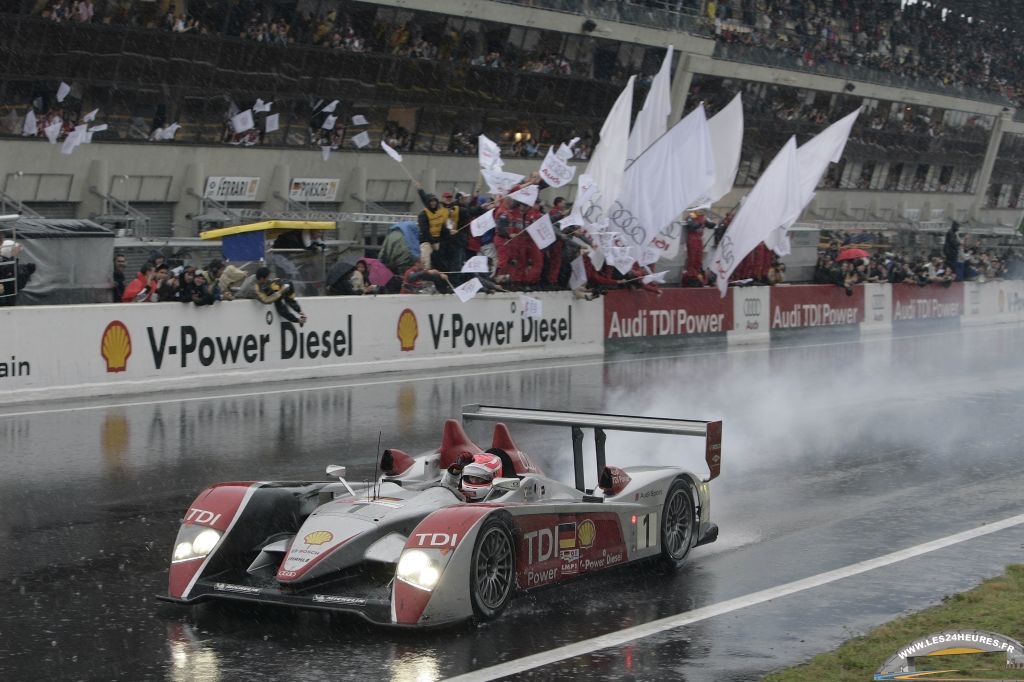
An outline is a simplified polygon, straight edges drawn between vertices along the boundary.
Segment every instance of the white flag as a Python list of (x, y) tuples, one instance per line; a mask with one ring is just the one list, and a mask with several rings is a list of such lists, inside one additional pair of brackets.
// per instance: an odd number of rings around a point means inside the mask
[(576, 257), (571, 263), (571, 273), (569, 281), (569, 289), (576, 289), (586, 284), (587, 280), (585, 265), (583, 261), (583, 255)]
[[(627, 84), (613, 106), (600, 130), (600, 140), (586, 168), (586, 174), (592, 177), (600, 190), (600, 196), (596, 196), (590, 201), (598, 207), (597, 213), (610, 210), (612, 204), (619, 196), (627, 157), (629, 130), (631, 115), (635, 76), (631, 76)], [(582, 207), (583, 214), (590, 216), (592, 212), (588, 207)], [(591, 221), (595, 220), (598, 216), (592, 216)]]
[(531, 206), (536, 203), (539, 192), (537, 185), (528, 185), (513, 193), (508, 195), (510, 198), (527, 205)]
[(708, 120), (708, 126), (715, 166), (715, 181), (704, 199), (695, 202), (692, 207), (704, 206), (709, 207), (732, 190), (740, 162), (744, 123), (741, 94), (737, 94), (727, 106)]
[(558, 158), (564, 162), (567, 162), (571, 160), (573, 156), (573, 147), (579, 139), (578, 136), (567, 144), (565, 143), (560, 144), (555, 154)]
[(603, 249), (592, 249), (588, 255), (594, 268), (599, 271), (605, 266), (605, 255)]
[(478, 255), (470, 258), (463, 264), (461, 271), (464, 272), (474, 272), (487, 273), (490, 271), (487, 255)]
[(544, 214), (541, 218), (536, 221), (526, 228), (526, 230), (539, 248), (544, 249), (556, 240), (554, 229), (548, 214)]
[(668, 116), (671, 112), (670, 88), (673, 47), (669, 45), (659, 71), (652, 82), (643, 106), (637, 116), (628, 140), (627, 164), (636, 159), (661, 136), (666, 132)]
[(331, 146), (320, 146), (321, 151), (322, 161), (327, 162), (329, 158), (331, 151)]
[(576, 168), (568, 164), (556, 155), (551, 147), (549, 149), (547, 155), (539, 171), (540, 175), (545, 182), (552, 187), (559, 188), (569, 183), (574, 177)]
[(335, 110), (340, 100), (334, 100), (320, 110), (320, 111), (328, 113), (333, 113)]
[(791, 137), (765, 170), (736, 213), (717, 248), (710, 258), (710, 265), (717, 277), (717, 284), (722, 296), (726, 295), (730, 275), (744, 258), (777, 227), (798, 216), (800, 212), (800, 178), (797, 163), (795, 137)]
[(492, 209), (472, 220), (470, 224), (470, 231), (472, 236), (478, 237), (495, 228), (496, 222), (493, 215), (494, 210)]
[(51, 144), (56, 144), (62, 128), (63, 121), (58, 117), (48, 126), (44, 128), (44, 132)]
[(108, 124), (99, 124), (95, 126), (88, 127), (88, 132), (92, 133), (99, 132), (103, 132), (108, 130)]
[(559, 222), (562, 229), (571, 226), (585, 226), (587, 222), (583, 214), (592, 203), (591, 199), (599, 194), (599, 189), (594, 181), (593, 177), (586, 174), (579, 175), (577, 194), (572, 206), (571, 213), (567, 216), (562, 218)]
[(333, 130), (338, 117), (334, 115), (327, 116), (322, 124), (321, 128), (327, 130)]
[(238, 134), (248, 131), (254, 127), (254, 121), (251, 110), (248, 109), (237, 114), (231, 118), (232, 127), (235, 133)]
[(84, 116), (82, 120), (85, 123), (93, 122), (98, 114), (98, 108), (89, 112)]
[(403, 159), (402, 155), (398, 153), (395, 149), (390, 146), (384, 141), (382, 139), (381, 144), (382, 149), (394, 160), (399, 163), (402, 163)]
[(659, 249), (651, 245), (643, 247), (640, 251), (640, 255), (636, 260), (642, 265), (649, 265), (657, 262), (661, 256)]
[(60, 150), (62, 154), (71, 154), (76, 147), (84, 142), (86, 134), (85, 130), (86, 126), (82, 125), (77, 127), (71, 132), (69, 133)]
[[(799, 191), (800, 213), (813, 198), (818, 184), (831, 163), (835, 163), (840, 160), (852, 128), (860, 112), (859, 108), (850, 114), (836, 122), (798, 148), (796, 154), (799, 178)], [(789, 254), (791, 249), (787, 230), (799, 216), (799, 211), (788, 223), (779, 225), (764, 240), (767, 246), (780, 256)]]
[(644, 284), (657, 283), (664, 284), (668, 271), (662, 271), (650, 274), (643, 276), (642, 281)]
[(488, 170), (494, 170), (503, 168), (503, 163), (499, 146), (484, 135), (478, 136), (478, 153), (480, 168)]
[(71, 91), (71, 87), (67, 84), (63, 82), (61, 82), (58, 88), (57, 93), (57, 102), (63, 102), (64, 100)]
[(369, 146), (370, 142), (370, 138), (367, 131), (362, 131), (352, 137), (352, 141), (357, 147), (362, 148)]
[(38, 121), (33, 109), (31, 107), (27, 112), (23, 126), (22, 135), (25, 136), (38, 136)]
[(258, 97), (252, 109), (253, 113), (270, 112), (273, 102), (265, 102)]
[(524, 295), (520, 295), (520, 302), (521, 314), (523, 318), (541, 318), (543, 315), (543, 302), (539, 299)]
[(505, 172), (498, 169), (482, 169), (482, 174), (489, 187), (489, 191), (493, 194), (507, 194), (511, 188), (523, 180), (525, 176), (518, 174), (509, 172)]
[(358, 114), (352, 117), (352, 124), (359, 126), (364, 126), (368, 125), (368, 122), (364, 115)]
[(715, 180), (714, 162), (703, 105), (699, 105), (694, 111), (679, 122), (641, 155), (627, 170), (622, 185), (621, 199), (611, 214), (611, 228), (622, 233), (634, 244), (643, 246), (651, 242), (659, 232), (692, 205), (694, 200), (707, 192)]
[(461, 302), (465, 303), (474, 297), (480, 290), (483, 286), (482, 282), (477, 277), (473, 277), (462, 284), (454, 288), (454, 292)]
[(635, 261), (628, 247), (619, 247), (613, 246), (605, 249), (607, 261), (623, 275), (629, 274), (633, 267)]
[(684, 227), (683, 219), (677, 219), (661, 230), (655, 238), (650, 243), (649, 247), (656, 249), (659, 255), (659, 259), (671, 260), (677, 256), (681, 244)]
[(279, 114), (275, 113), (267, 116), (265, 120), (265, 132), (269, 133), (277, 131), (279, 128)]

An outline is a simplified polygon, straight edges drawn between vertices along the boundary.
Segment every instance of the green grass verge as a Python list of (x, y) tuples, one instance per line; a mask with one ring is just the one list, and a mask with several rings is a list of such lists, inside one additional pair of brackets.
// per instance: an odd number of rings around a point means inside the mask
[[(863, 682), (871, 680), (876, 669), (899, 648), (922, 636), (943, 630), (958, 629), (979, 629), (999, 633), (1019, 641), (1024, 637), (1024, 565), (1011, 565), (1005, 575), (987, 581), (967, 592), (944, 598), (942, 604), (880, 626), (867, 634), (848, 641), (834, 651), (816, 656), (810, 662), (767, 675), (764, 682)], [(1006, 662), (1004, 653), (935, 657), (918, 657), (917, 670), (954, 670), (958, 672), (934, 676), (938, 678), (967, 677), (973, 679), (994, 679), (1013, 680), (1024, 679), (1024, 670), (997, 669)], [(935, 679), (926, 675), (923, 680)]]

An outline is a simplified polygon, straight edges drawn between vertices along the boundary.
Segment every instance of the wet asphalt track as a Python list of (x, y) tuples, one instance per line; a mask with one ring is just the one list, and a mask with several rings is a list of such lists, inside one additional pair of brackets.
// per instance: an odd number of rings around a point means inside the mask
[[(456, 676), (480, 680), (507, 672), (496, 665), (730, 600), (1021, 514), (1024, 384), (1023, 329), (998, 329), (859, 342), (813, 340), (739, 351), (692, 350), (669, 356), (633, 356), (450, 374), (263, 386), (103, 401), (16, 406), (0, 413), (0, 575), (0, 680), (376, 680), (424, 682)], [(687, 568), (675, 575), (627, 568), (521, 598), (495, 623), (424, 633), (381, 631), (351, 619), (270, 609), (206, 607), (187, 612), (152, 598), (165, 589), (167, 560), (181, 514), (197, 492), (213, 481), (321, 477), (326, 463), (347, 463), (360, 476), (370, 477), (377, 440), (415, 452), (436, 446), (442, 421), (471, 402), (724, 420), (723, 475), (713, 483), (713, 516), (723, 530), (718, 543), (694, 550)], [(1012, 527), (931, 553), (582, 655), (534, 659), (510, 679), (750, 680), (813, 655), (892, 617), (935, 603), (1023, 559), (1024, 527)], [(518, 431), (520, 445), (558, 471), (558, 452), (569, 452), (568, 437), (554, 432), (525, 435)], [(658, 444), (632, 442), (626, 450), (649, 462), (669, 457)], [(634, 463), (617, 455), (612, 441), (608, 463)]]

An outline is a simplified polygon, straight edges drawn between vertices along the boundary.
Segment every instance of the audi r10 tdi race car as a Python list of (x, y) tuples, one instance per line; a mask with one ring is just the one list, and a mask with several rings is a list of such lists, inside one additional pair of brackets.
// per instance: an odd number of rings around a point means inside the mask
[[(492, 444), (486, 451), (470, 440), (459, 421), (447, 420), (438, 450), (414, 457), (394, 448), (382, 452), (379, 479), (360, 485), (346, 481), (344, 466), (326, 468), (335, 481), (301, 482), (237, 482), (214, 485), (200, 494), (186, 511), (173, 548), (166, 601), (189, 605), (213, 598), (355, 613), (376, 624), (400, 626), (436, 626), (469, 619), (488, 620), (500, 615), (514, 595), (628, 563), (657, 560), (674, 569), (682, 564), (692, 547), (715, 541), (719, 528), (711, 522), (709, 481), (720, 473), (721, 421), (712, 422), (470, 405), (463, 408), (463, 422), (494, 421)], [(605, 432), (611, 430), (702, 437), (708, 473), (701, 476), (676, 466), (614, 466), (605, 463)], [(569, 427), (572, 433), (575, 487), (546, 476), (511, 438), (507, 423)], [(584, 488), (583, 429), (594, 429), (598, 479), (597, 489)]]

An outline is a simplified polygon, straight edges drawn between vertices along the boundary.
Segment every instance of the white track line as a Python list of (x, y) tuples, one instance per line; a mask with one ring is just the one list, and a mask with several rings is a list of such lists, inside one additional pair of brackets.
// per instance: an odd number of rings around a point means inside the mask
[(450, 682), (482, 682), (497, 679), (600, 650), (613, 647), (769, 601), (794, 594), (896, 563), (1018, 525), (1024, 524), (1024, 513), (882, 556), (722, 602), (579, 642), (449, 678)]

